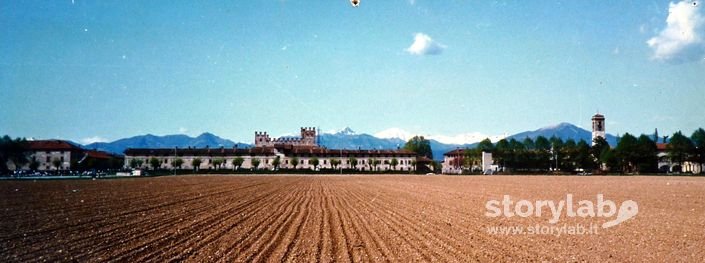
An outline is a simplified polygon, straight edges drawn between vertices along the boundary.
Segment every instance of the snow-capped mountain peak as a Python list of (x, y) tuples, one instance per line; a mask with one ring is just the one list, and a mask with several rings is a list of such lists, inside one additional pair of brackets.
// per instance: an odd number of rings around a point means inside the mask
[(414, 136), (412, 133), (406, 131), (399, 128), (389, 128), (382, 131), (376, 133), (372, 136), (379, 138), (388, 139), (395, 139), (393, 138), (400, 139), (406, 141)]

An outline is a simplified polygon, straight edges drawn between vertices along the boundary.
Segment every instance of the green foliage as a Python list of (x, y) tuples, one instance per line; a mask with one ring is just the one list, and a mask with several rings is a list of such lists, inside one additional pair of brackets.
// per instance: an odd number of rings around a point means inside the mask
[(350, 167), (351, 169), (355, 169), (357, 167), (358, 163), (358, 159), (356, 158), (351, 158), (349, 159)]
[(184, 162), (183, 159), (179, 158), (176, 158), (173, 162), (173, 167), (180, 169), (182, 166)]
[(4, 135), (0, 140), (0, 173), (5, 172), (9, 169), (6, 165), (8, 161), (13, 163), (18, 168), (26, 164), (30, 161), (25, 154), (25, 150), (27, 145), (27, 141), (23, 138), (19, 138), (13, 139), (7, 135)]
[(31, 160), (29, 164), (30, 171), (31, 170), (37, 170), (40, 164), (39, 162), (35, 160)]
[(199, 171), (200, 170), (200, 166), (202, 162), (203, 161), (199, 158), (194, 158), (192, 161), (192, 165), (195, 171)]
[(396, 170), (397, 165), (398, 167), (399, 161), (395, 158), (394, 157), (391, 161), (391, 164), (390, 164), (394, 171), (395, 170)]
[(332, 159), (330, 160), (331, 166), (333, 169), (337, 169), (338, 165), (342, 164), (341, 163), (341, 160), (337, 159)]
[(404, 149), (409, 150), (416, 153), (419, 156), (424, 156), (430, 159), (433, 159), (433, 156), (430, 144), (430, 141), (426, 140), (423, 136), (415, 136), (412, 138), (405, 144)]
[(161, 162), (160, 160), (154, 157), (153, 157), (149, 159), (150, 166), (151, 166), (153, 170), (156, 170), (160, 168)]
[(609, 170), (610, 172), (614, 172), (621, 171), (621, 164), (620, 159), (616, 156), (616, 151), (610, 148), (605, 148), (601, 154), (600, 155), (600, 162), (605, 164)]
[(310, 159), (309, 162), (313, 167), (315, 171), (316, 168), (317, 169), (320, 162), (319, 159), (314, 157), (315, 158)]
[(679, 130), (678, 132), (674, 133), (667, 147), (667, 151), (672, 162), (676, 163), (680, 165), (685, 161), (689, 159), (695, 151), (695, 146), (691, 140), (687, 137), (683, 135)]
[[(694, 155), (694, 160), (699, 164), (702, 166), (703, 163), (705, 163), (705, 130), (702, 128), (698, 128), (691, 136), (691, 140), (693, 143), (695, 148)], [(701, 173), (703, 172), (702, 170)]]
[(238, 156), (239, 157), (234, 158), (232, 162), (234, 169), (238, 169), (238, 171), (244, 162), (244, 160), (243, 158)]
[(213, 160), (213, 163), (212, 163), (215, 169), (218, 170), (221, 168), (221, 164), (222, 166), (225, 162), (225, 159), (221, 158), (217, 158)]
[(278, 169), (281, 164), (280, 156), (277, 156), (272, 162), (272, 166), (273, 166), (275, 170)]
[(56, 170), (59, 170), (61, 167), (62, 163), (60, 159), (56, 158), (55, 157), (52, 161), (52, 165), (54, 166)]
[(490, 139), (488, 138), (486, 138), (479, 143), (476, 148), (477, 149), (481, 152), (493, 152), (494, 150), (494, 146)]
[(580, 140), (576, 146), (576, 153), (575, 151), (574, 161), (578, 167), (582, 168), (585, 170), (592, 170), (597, 168), (597, 164), (591, 153), (590, 145), (586, 142), (584, 140)]
[(252, 168), (255, 170), (259, 169), (259, 164), (260, 166), (261, 160), (256, 158), (254, 160), (253, 158), (251, 162), (252, 164)]
[(658, 171), (658, 152), (656, 144), (648, 135), (642, 135), (637, 139), (636, 160), (637, 172), (644, 173), (653, 173)]
[(291, 160), (291, 164), (293, 168), (293, 169), (297, 169), (297, 168), (299, 164), (299, 159), (296, 157), (292, 157)]
[(615, 149), (616, 157), (620, 160), (621, 166), (621, 171), (626, 172), (636, 172), (637, 162), (639, 157), (638, 152), (638, 143), (637, 138), (632, 135), (626, 132), (621, 138), (618, 143)]
[(591, 153), (595, 160), (602, 160), (601, 155), (604, 151), (605, 149), (609, 149), (610, 147), (608, 143), (605, 138), (597, 136), (593, 141), (593, 144), (595, 144), (591, 146)]
[(130, 168), (134, 169), (140, 166), (138, 163), (138, 159), (131, 159), (129, 162), (129, 164)]

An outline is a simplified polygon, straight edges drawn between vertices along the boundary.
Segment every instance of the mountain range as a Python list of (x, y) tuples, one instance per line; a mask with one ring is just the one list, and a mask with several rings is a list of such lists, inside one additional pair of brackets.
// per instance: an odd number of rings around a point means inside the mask
[[(101, 150), (121, 154), (128, 148), (170, 148), (177, 147), (181, 148), (192, 147), (200, 148), (205, 147), (217, 148), (222, 147), (251, 147), (251, 144), (231, 141), (210, 133), (204, 133), (195, 137), (181, 134), (160, 136), (150, 134), (121, 139), (111, 142), (100, 142), (84, 145), (84, 148)], [(403, 147), (406, 141), (400, 138), (379, 138), (372, 135), (355, 133), (352, 129), (346, 128), (336, 132), (319, 134), (319, 144), (329, 149), (395, 149)], [(591, 132), (569, 123), (561, 123), (556, 125), (544, 127), (536, 130), (518, 133), (507, 137), (522, 140), (527, 137), (534, 139), (539, 136), (550, 137), (555, 136), (564, 140), (571, 139), (578, 141), (582, 139), (588, 142), (591, 140)], [(444, 153), (459, 148), (474, 148), (478, 143), (462, 144), (443, 143), (433, 139), (429, 139), (435, 160), (441, 160)], [(616, 137), (608, 133), (606, 138), (610, 145), (616, 145)]]

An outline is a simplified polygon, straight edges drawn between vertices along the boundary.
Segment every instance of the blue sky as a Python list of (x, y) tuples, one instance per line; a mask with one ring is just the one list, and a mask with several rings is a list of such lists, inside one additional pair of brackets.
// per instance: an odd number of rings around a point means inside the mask
[(662, 135), (682, 129), (687, 135), (705, 124), (705, 12), (699, 2), (637, 1), (541, 1), (537, 3), (491, 1), (379, 1), (365, 0), (355, 9), (345, 0), (327, 1), (5, 1), (0, 6), (0, 134), (41, 138), (60, 138), (78, 141), (111, 140), (142, 134), (199, 134), (206, 131), (237, 141), (250, 142), (256, 129), (275, 135), (297, 132), (300, 126), (317, 126), (326, 131), (348, 126), (359, 132), (372, 134), (391, 128), (427, 135), (453, 135), (477, 132), (484, 135), (510, 134), (567, 121), (589, 129), (590, 116), (598, 110), (606, 116), (608, 133), (651, 133), (657, 127)]

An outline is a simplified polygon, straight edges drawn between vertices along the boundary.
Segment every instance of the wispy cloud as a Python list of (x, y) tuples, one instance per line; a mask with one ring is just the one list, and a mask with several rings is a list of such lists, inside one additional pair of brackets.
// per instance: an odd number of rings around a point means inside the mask
[(435, 41), (429, 36), (423, 33), (416, 33), (414, 38), (414, 42), (405, 50), (409, 53), (413, 55), (437, 55), (442, 53), (442, 51), (447, 47)]
[(666, 27), (655, 36), (648, 40), (647, 44), (652, 48), (653, 52), (652, 58), (659, 61), (679, 63), (692, 61), (701, 60), (705, 52), (705, 41), (702, 39), (705, 34), (705, 19), (700, 12), (701, 7), (697, 1), (684, 1), (669, 4), (669, 14), (666, 20)]
[(109, 141), (105, 138), (98, 136), (94, 136), (92, 137), (88, 137), (80, 139), (81, 144), (85, 144), (83, 145), (99, 142), (105, 142)]

